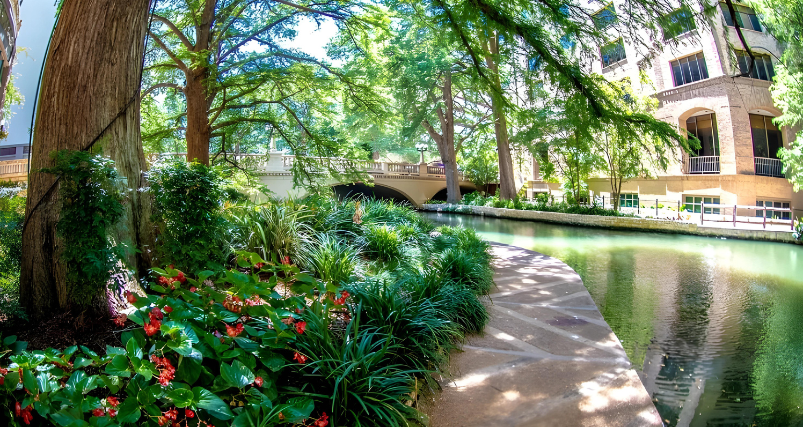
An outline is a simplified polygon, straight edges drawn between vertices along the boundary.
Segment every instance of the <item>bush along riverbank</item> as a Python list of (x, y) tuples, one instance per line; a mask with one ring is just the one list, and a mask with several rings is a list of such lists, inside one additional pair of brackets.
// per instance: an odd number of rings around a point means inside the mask
[[(442, 211), (459, 213), (463, 212), (467, 213), (471, 211), (471, 206), (480, 206), (521, 210), (588, 215), (623, 217), (637, 217), (636, 215), (620, 212), (613, 209), (607, 209), (600, 206), (590, 205), (580, 205), (563, 202), (554, 203), (549, 201), (549, 197), (545, 194), (538, 195), (534, 201), (529, 201), (518, 198), (511, 200), (500, 200), (498, 196), (483, 196), (477, 192), (464, 195), (459, 205), (447, 205)], [(432, 200), (425, 203), (427, 204), (445, 204), (445, 202)]]
[(489, 245), (468, 229), (433, 226), (407, 207), (377, 201), (343, 202), (322, 196), (260, 204), (245, 203), (224, 188), (218, 173), (202, 165), (174, 163), (155, 168), (151, 177), (160, 232), (157, 254), (161, 268), (154, 268), (145, 294), (124, 293), (132, 308), (107, 321), (117, 323), (113, 341), (100, 351), (81, 345), (31, 351), (13, 336), (3, 337), (0, 361), (0, 418), (7, 425), (111, 426), (124, 425), (201, 427), (218, 426), (390, 426), (427, 425), (426, 417), (417, 410), (416, 399), (438, 389), (433, 376), (441, 374), (451, 351), (470, 333), (482, 331), (489, 317), (482, 300), (493, 285)]

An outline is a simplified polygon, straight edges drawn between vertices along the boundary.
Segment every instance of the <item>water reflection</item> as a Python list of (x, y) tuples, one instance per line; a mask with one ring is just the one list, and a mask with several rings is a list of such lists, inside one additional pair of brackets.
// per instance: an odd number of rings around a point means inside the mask
[(792, 245), (662, 234), (623, 232), (470, 216), (424, 214), (434, 221), (474, 228), (487, 239), (531, 249), (561, 259), (578, 272), (606, 320), (618, 336), (668, 426), (803, 426), (803, 288), (803, 248)]

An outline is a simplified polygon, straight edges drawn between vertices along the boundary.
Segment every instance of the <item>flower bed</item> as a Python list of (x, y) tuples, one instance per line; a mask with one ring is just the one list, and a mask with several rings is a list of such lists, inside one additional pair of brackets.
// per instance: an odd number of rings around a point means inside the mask
[[(85, 346), (30, 351), (14, 336), (5, 336), (0, 364), (0, 419), (8, 425), (111, 426), (128, 425), (200, 427), (285, 425), (319, 427), (331, 425), (396, 426), (427, 422), (416, 408), (416, 397), (437, 387), (432, 375), (440, 373), (450, 353), (468, 333), (481, 331), (489, 317), (481, 298), (492, 287), (489, 248), (472, 230), (432, 226), (408, 208), (376, 201), (340, 202), (324, 197), (262, 205), (236, 204), (209, 211), (216, 249), (206, 250), (196, 228), (192, 238), (176, 234), (169, 236), (169, 245), (184, 244), (179, 256), (163, 247), (159, 253), (164, 269), (154, 268), (145, 294), (126, 293), (131, 310), (111, 320), (119, 325), (119, 344), (98, 353)], [(180, 216), (164, 211), (161, 218), (181, 220)]]

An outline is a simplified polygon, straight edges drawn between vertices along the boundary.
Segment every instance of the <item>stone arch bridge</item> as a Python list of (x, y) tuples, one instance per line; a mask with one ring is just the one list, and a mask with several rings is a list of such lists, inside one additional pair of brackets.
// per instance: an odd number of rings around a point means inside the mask
[[(446, 196), (445, 192), (446, 186), (444, 168), (423, 163), (419, 164), (383, 162), (329, 158), (324, 160), (329, 162), (337, 169), (344, 170), (348, 168), (364, 172), (372, 178), (370, 186), (365, 183), (342, 183), (329, 178), (326, 184), (334, 188), (335, 192), (342, 196), (353, 194), (362, 194), (400, 201), (405, 200), (418, 207), (432, 198), (445, 200)], [(272, 152), (270, 157), (263, 155), (242, 154), (233, 156), (237, 160), (242, 160), (254, 166), (261, 176), (260, 181), (279, 197), (302, 197), (306, 190), (299, 188), (293, 188), (292, 166), (296, 156), (284, 155), (280, 152)], [(27, 181), (27, 160), (15, 160), (7, 162), (0, 162), (0, 180)], [(475, 184), (465, 180), (461, 173), (460, 178), (461, 192), (476, 191)], [(183, 157), (186, 153), (172, 153), (164, 155)]]

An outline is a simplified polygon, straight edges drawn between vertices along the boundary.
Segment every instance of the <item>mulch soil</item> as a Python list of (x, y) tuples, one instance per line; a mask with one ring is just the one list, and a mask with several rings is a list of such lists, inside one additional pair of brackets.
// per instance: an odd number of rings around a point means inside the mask
[[(83, 345), (100, 354), (105, 354), (107, 345), (117, 347), (122, 346), (120, 335), (126, 328), (115, 325), (113, 321), (107, 317), (101, 318), (84, 318), (80, 323), (72, 313), (61, 313), (49, 319), (37, 323), (20, 321), (8, 322), (0, 327), (3, 336), (17, 335), (18, 340), (28, 341), (28, 350), (43, 350), (49, 348), (63, 349), (73, 345)], [(127, 326), (134, 325), (129, 321)]]

